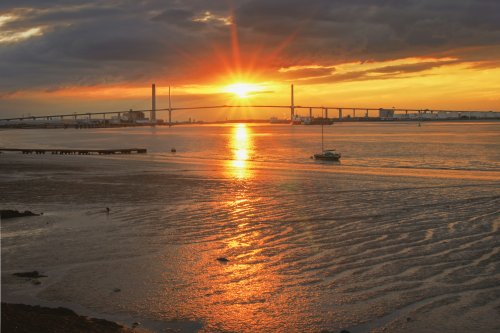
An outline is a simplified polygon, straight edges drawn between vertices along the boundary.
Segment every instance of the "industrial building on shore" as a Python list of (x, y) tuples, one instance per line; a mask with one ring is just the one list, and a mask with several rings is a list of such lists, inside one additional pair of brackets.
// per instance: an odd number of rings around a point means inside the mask
[(434, 110), (404, 111), (389, 109), (380, 109), (379, 110), (379, 120), (397, 121), (416, 120), (414, 121), (433, 120), (485, 120), (500, 119), (500, 112), (492, 111), (446, 111)]
[(86, 117), (73, 117), (69, 116), (63, 117), (53, 116), (49, 116), (42, 118), (38, 117), (34, 117), (31, 119), (27, 117), (17, 120), (0, 120), (0, 127), (29, 128), (87, 128), (110, 127), (148, 126), (159, 124), (164, 124), (163, 120), (152, 121), (146, 117), (144, 112), (140, 111), (136, 111), (132, 110), (122, 112), (108, 118), (101, 118), (88, 116)]

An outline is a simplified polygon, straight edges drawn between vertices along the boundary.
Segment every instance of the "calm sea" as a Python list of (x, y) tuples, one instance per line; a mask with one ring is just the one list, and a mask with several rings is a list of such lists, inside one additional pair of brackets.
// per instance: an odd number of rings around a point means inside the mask
[[(315, 164), (308, 158), (314, 153), (321, 152), (321, 126), (255, 125), (237, 124), (233, 125), (177, 126), (172, 127), (80, 130), (37, 130), (0, 132), (0, 145), (6, 147), (51, 148), (111, 148), (144, 147), (157, 156), (172, 157), (170, 148), (177, 148), (176, 158), (190, 158), (204, 160), (243, 160), (265, 162), (280, 162), (298, 164)], [(500, 122), (449, 122), (429, 122), (420, 127), (414, 122), (377, 123), (337, 123), (332, 126), (324, 126), (323, 149), (335, 148), (342, 153), (342, 165), (349, 166), (447, 169), (470, 170), (498, 170), (500, 165), (500, 152), (498, 148), (500, 137)]]

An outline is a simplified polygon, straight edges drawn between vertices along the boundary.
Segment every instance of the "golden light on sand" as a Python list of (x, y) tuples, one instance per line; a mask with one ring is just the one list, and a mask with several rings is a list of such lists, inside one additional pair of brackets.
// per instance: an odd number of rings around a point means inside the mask
[(252, 93), (256, 93), (257, 92), (262, 91), (262, 87), (260, 85), (251, 83), (244, 83), (241, 82), (232, 84), (226, 86), (223, 91), (227, 93), (231, 93), (240, 98), (248, 98)]

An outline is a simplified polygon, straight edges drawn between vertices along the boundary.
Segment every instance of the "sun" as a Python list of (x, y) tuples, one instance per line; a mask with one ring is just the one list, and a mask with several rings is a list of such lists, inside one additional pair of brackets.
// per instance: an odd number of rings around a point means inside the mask
[(246, 83), (239, 82), (232, 84), (228, 85), (224, 88), (224, 92), (229, 93), (231, 93), (240, 98), (247, 98), (253, 93), (261, 91), (263, 89), (258, 84)]

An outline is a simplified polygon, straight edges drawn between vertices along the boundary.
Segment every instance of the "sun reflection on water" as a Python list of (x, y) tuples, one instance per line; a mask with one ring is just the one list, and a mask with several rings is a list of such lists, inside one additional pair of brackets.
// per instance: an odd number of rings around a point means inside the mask
[(249, 167), (249, 160), (253, 149), (253, 145), (251, 133), (251, 129), (245, 124), (239, 124), (233, 128), (231, 134), (229, 146), (232, 152), (232, 160), (228, 163), (227, 168), (228, 174), (232, 177), (239, 179), (247, 179), (251, 177), (252, 173)]

